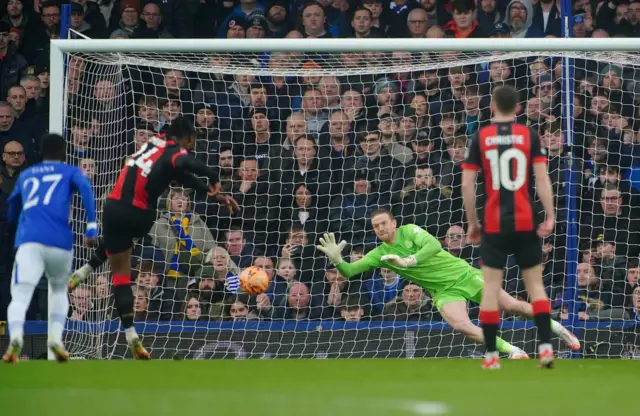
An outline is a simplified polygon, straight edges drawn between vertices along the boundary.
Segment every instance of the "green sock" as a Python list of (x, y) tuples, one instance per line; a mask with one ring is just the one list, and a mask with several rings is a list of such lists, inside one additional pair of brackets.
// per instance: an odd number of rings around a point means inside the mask
[(508, 354), (512, 352), (513, 348), (513, 346), (501, 338), (497, 337), (496, 347), (499, 352)]

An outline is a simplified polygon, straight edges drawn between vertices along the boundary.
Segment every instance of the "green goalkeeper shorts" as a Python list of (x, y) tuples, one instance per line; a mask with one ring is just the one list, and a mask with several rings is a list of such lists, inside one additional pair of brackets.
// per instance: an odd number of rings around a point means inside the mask
[(457, 281), (454, 285), (433, 297), (434, 306), (439, 310), (446, 304), (456, 301), (462, 301), (466, 302), (470, 300), (479, 304), (482, 297), (482, 291), (484, 283), (481, 270), (474, 269), (464, 277)]

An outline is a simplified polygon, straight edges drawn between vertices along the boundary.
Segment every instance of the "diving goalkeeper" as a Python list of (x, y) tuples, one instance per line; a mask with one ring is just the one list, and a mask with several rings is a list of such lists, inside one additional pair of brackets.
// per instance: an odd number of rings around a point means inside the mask
[[(372, 214), (371, 221), (375, 234), (383, 243), (365, 255), (362, 259), (352, 263), (343, 262), (341, 252), (347, 242), (336, 243), (334, 234), (325, 234), (317, 248), (324, 253), (343, 275), (348, 278), (370, 270), (382, 267), (388, 268), (425, 289), (431, 294), (435, 306), (449, 325), (467, 337), (480, 344), (484, 343), (483, 330), (472, 323), (468, 315), (467, 304), (469, 300), (480, 303), (483, 287), (482, 272), (444, 250), (438, 240), (417, 225), (405, 225), (398, 228), (397, 223), (390, 212), (385, 209), (379, 209)], [(517, 300), (502, 289), (499, 298), (500, 309), (509, 312), (531, 319), (533, 315), (532, 306), (528, 303)], [(564, 341), (573, 351), (581, 349), (579, 340), (558, 322), (552, 320), (552, 331)], [(525, 352), (498, 337), (497, 344), (498, 351), (509, 355), (509, 358), (529, 358)]]

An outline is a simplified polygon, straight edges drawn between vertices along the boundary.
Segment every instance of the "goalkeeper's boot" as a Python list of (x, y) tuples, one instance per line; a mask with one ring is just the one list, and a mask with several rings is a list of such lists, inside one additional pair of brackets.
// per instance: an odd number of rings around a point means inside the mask
[(49, 350), (53, 353), (56, 361), (60, 363), (65, 363), (70, 360), (70, 354), (66, 350), (63, 345), (59, 342), (53, 341), (49, 341), (48, 346)]
[(151, 358), (149, 353), (144, 347), (141, 342), (139, 338), (134, 338), (129, 342), (129, 346), (135, 359), (138, 360), (150, 360)]
[(519, 348), (515, 347), (513, 347), (513, 349), (509, 355), (508, 359), (523, 359), (527, 360), (530, 359), (529, 355), (523, 350)]
[(499, 369), (501, 368), (500, 359), (497, 352), (493, 352), (491, 353), (487, 353), (484, 358), (482, 364), (482, 369), (487, 369), (492, 370)]
[(538, 354), (539, 363), (538, 367), (542, 369), (550, 369), (554, 368), (554, 355), (553, 350), (550, 344), (540, 345), (539, 350), (539, 356)]
[(14, 364), (19, 362), (19, 358), (22, 348), (22, 343), (18, 340), (12, 340), (6, 352), (3, 357), (3, 362), (9, 364)]
[(581, 347), (579, 339), (571, 332), (567, 328), (562, 327), (558, 335), (567, 345), (571, 350), (575, 351), (579, 351)]
[(90, 269), (85, 265), (80, 268), (72, 273), (69, 283), (68, 288), (69, 292), (73, 292), (80, 284), (87, 280), (91, 273)]

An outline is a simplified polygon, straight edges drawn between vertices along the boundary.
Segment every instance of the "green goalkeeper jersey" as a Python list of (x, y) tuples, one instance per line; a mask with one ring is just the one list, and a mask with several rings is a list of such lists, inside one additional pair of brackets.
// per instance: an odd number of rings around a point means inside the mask
[[(384, 243), (366, 254), (362, 259), (350, 264), (343, 261), (336, 266), (342, 275), (348, 278), (370, 270), (382, 267), (395, 271), (401, 276), (426, 289), (434, 297), (460, 280), (467, 277), (470, 272), (476, 270), (464, 260), (456, 257), (444, 250), (438, 240), (426, 231), (416, 225), (411, 224), (398, 227), (396, 241), (392, 244)], [(413, 254), (417, 261), (417, 265), (407, 268), (399, 268), (381, 260), (381, 256), (392, 254), (405, 258)]]

